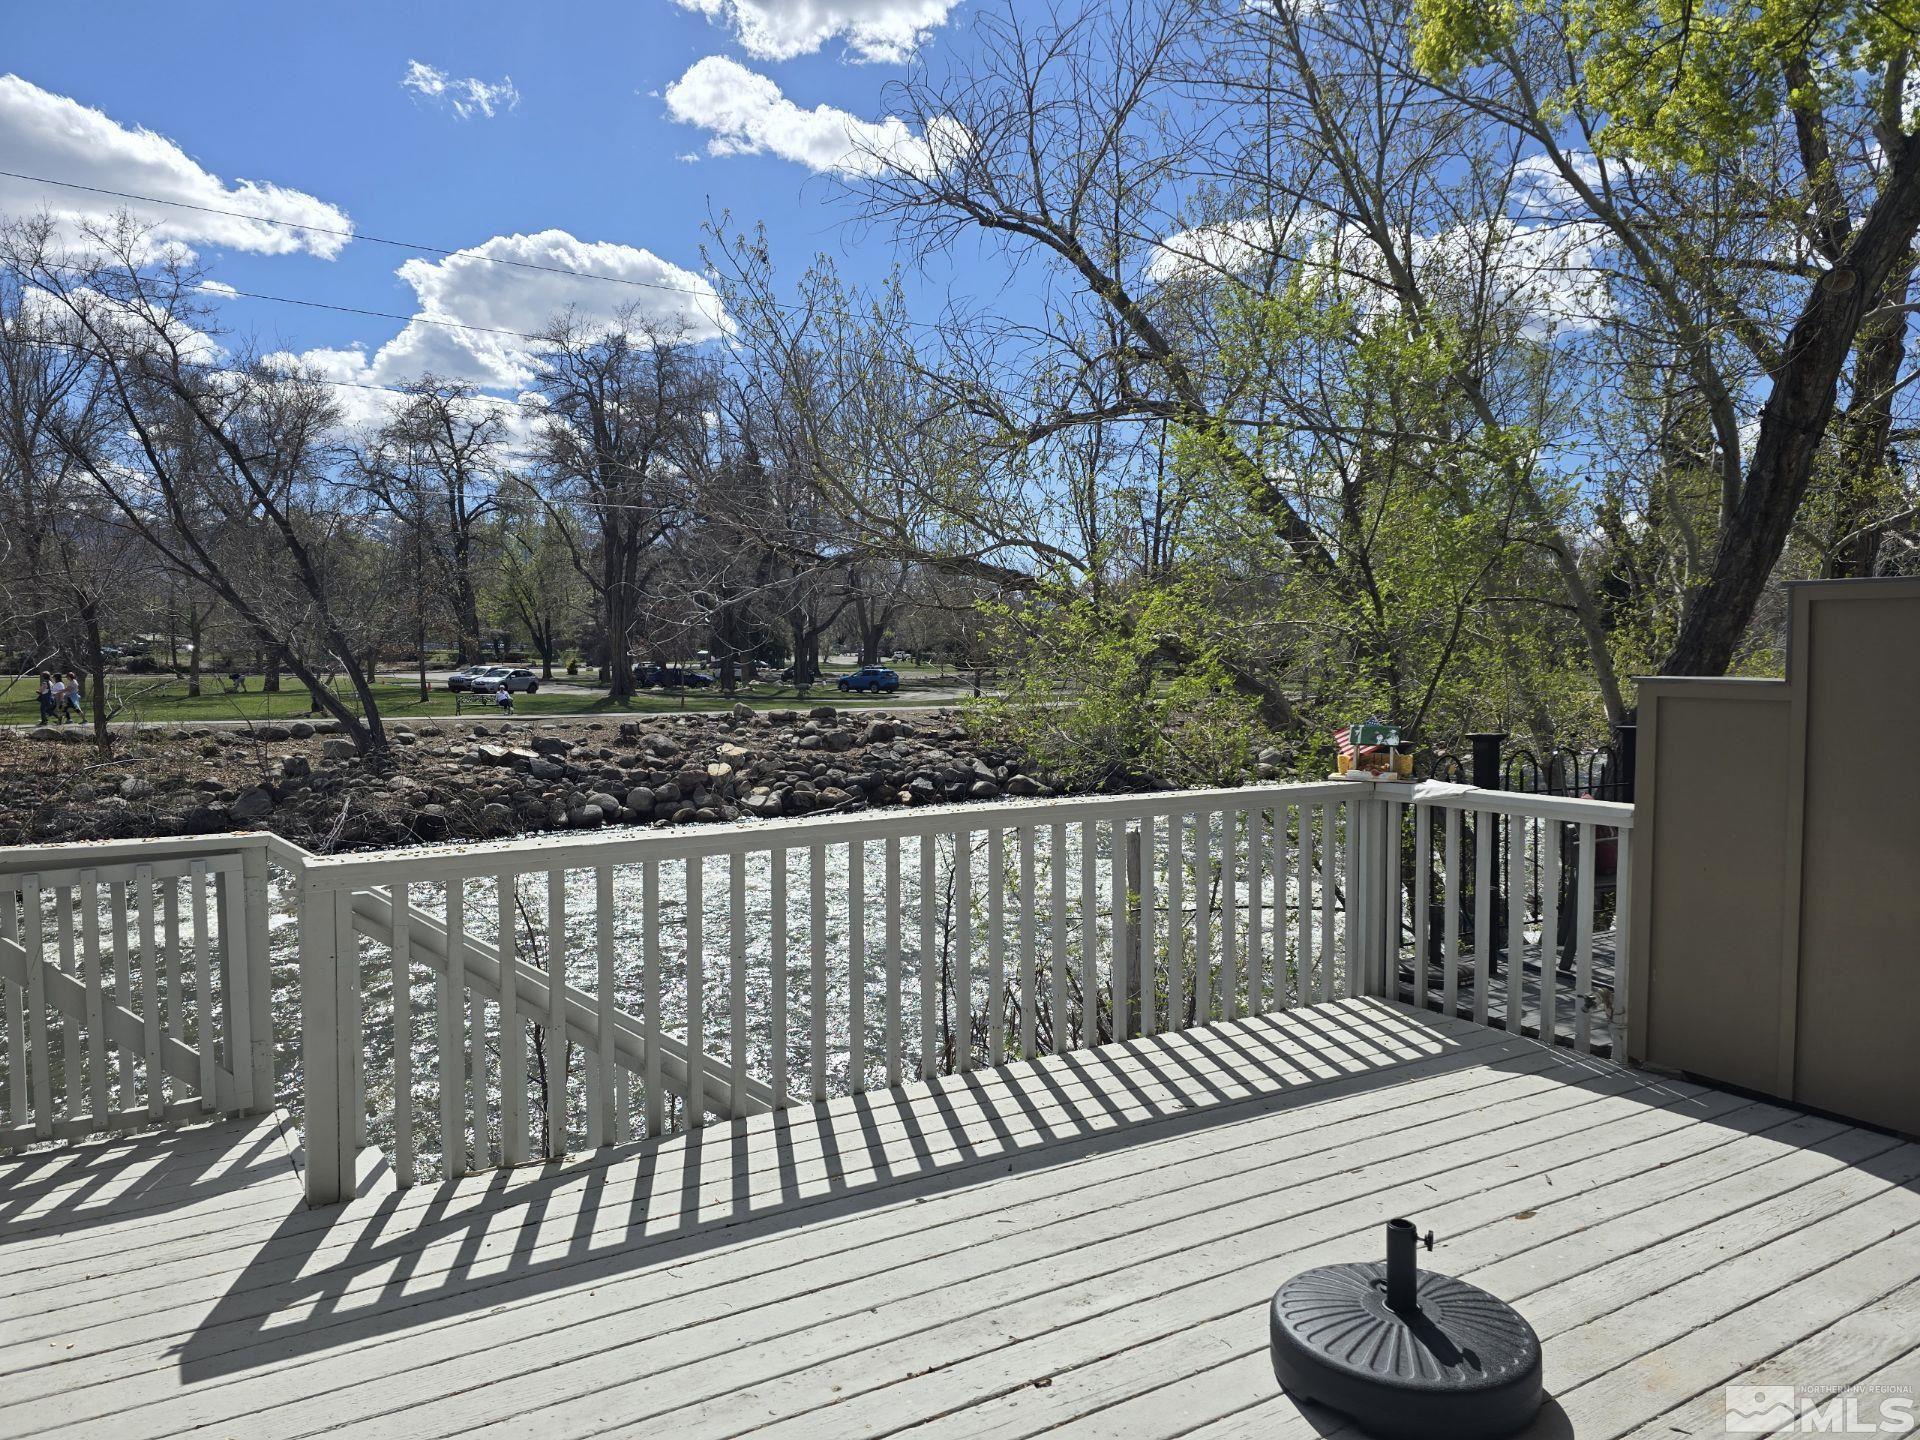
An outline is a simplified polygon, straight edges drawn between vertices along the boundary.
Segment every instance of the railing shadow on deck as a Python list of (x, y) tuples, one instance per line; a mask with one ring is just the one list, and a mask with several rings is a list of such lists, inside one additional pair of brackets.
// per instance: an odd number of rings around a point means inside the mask
[(207, 1125), (122, 1135), (58, 1145), (5, 1158), (0, 1164), (0, 1246), (50, 1234), (76, 1235), (100, 1224), (121, 1224), (144, 1213), (156, 1217), (273, 1179), (285, 1180), (290, 1194), (298, 1195), (290, 1123), (282, 1116), (266, 1115), (249, 1122), (222, 1121)]
[[(1333, 1012), (1321, 1006), (1048, 1058), (1000, 1072), (963, 1072), (926, 1085), (870, 1092), (600, 1152), (591, 1158), (373, 1196), (337, 1208), (292, 1210), (178, 1351), (182, 1383), (215, 1382), (265, 1364), (383, 1338), (564, 1288), (585, 1289), (639, 1269), (672, 1265), (721, 1248), (833, 1223), (866, 1211), (1238, 1121), (1269, 1112), (1389, 1087), (1409, 1077), (1463, 1068), (1526, 1069), (1530, 1059), (1504, 1037), (1372, 1002), (1349, 1002)], [(1619, 1073), (1603, 1063), (1559, 1056), (1598, 1078)]]

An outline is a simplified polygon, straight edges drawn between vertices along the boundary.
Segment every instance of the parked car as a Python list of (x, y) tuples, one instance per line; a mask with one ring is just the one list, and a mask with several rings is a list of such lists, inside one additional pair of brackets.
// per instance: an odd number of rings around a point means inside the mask
[(715, 682), (712, 676), (704, 672), (675, 666), (651, 665), (642, 664), (635, 667), (636, 680), (643, 686), (657, 686), (665, 688), (704, 688), (712, 686)]
[(838, 689), (844, 692), (894, 692), (899, 689), (900, 681), (897, 672), (889, 668), (878, 666), (866, 666), (853, 673), (842, 677), (837, 682)]
[(474, 683), (479, 676), (488, 671), (499, 667), (474, 664), (461, 667), (450, 674), (446, 683), (448, 691), (469, 691), (477, 688)]
[[(479, 695), (490, 695), (505, 683), (510, 691), (525, 691), (530, 695), (540, 688), (540, 676), (511, 664), (477, 664), (468, 670), (467, 684), (458, 687)], [(453, 682), (447, 679), (447, 689), (453, 689)]]

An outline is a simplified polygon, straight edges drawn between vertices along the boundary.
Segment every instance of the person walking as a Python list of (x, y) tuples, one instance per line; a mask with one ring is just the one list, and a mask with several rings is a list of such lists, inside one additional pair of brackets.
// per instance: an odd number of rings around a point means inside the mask
[(65, 682), (61, 675), (57, 672), (50, 676), (49, 693), (49, 710), (51, 718), (49, 724), (66, 724)]
[(70, 671), (66, 675), (65, 701), (67, 709), (75, 717), (75, 723), (85, 724), (85, 715), (80, 678), (76, 672)]
[(40, 722), (42, 726), (50, 724), (54, 713), (53, 675), (47, 671), (42, 671), (39, 676), (38, 695)]

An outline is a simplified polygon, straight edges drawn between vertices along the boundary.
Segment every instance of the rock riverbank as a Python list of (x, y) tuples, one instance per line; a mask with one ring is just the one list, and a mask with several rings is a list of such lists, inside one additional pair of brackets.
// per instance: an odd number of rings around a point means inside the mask
[(267, 829), (315, 849), (342, 850), (534, 832), (828, 814), (874, 808), (1051, 795), (1056, 785), (970, 730), (952, 712), (911, 718), (839, 712), (833, 707), (757, 713), (741, 705), (731, 713), (621, 720), (576, 719), (413, 728), (395, 724), (390, 759), (364, 761), (331, 722), (262, 723), (248, 728), (183, 727), (119, 738), (114, 756), (102, 759), (79, 727), (0, 738), (0, 779), (9, 798), (0, 816), (0, 844)]

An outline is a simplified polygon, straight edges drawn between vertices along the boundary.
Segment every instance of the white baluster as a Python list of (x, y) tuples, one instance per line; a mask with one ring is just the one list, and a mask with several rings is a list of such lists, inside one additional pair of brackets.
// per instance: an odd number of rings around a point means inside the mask
[(405, 871), (399, 871), (390, 882), (390, 941), (394, 1070), (393, 1093), (394, 1162), (396, 1185), (409, 1188), (415, 1181), (412, 1088), (412, 979), (410, 925), (410, 889)]
[(776, 846), (771, 853), (770, 901), (771, 913), (770, 1011), (772, 1082), (775, 1109), (785, 1109), (789, 1101), (788, 938), (788, 852), (784, 846)]
[(886, 1082), (890, 1088), (902, 1085), (904, 1077), (904, 1036), (903, 1005), (904, 961), (902, 948), (901, 851), (899, 836), (888, 836), (884, 848), (884, 903), (886, 986), (884, 1024)]
[(1018, 831), (1020, 984), (1019, 1051), (1022, 1059), (1032, 1060), (1036, 1049), (1036, 1012), (1038, 1000), (1036, 966), (1037, 935), (1035, 855), (1036, 841), (1035, 827), (1023, 824)]

